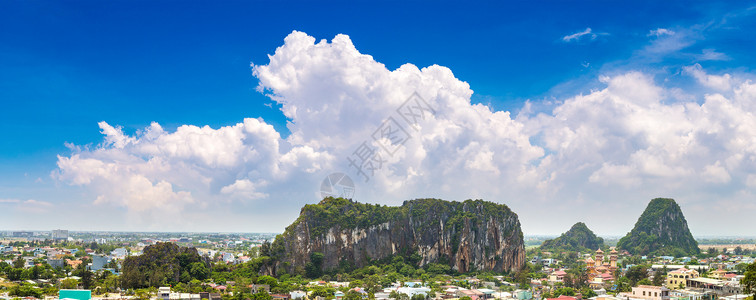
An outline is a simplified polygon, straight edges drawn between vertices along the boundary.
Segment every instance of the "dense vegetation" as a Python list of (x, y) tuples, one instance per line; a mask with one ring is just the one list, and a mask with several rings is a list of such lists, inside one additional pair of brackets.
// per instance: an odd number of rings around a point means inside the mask
[(173, 243), (159, 243), (145, 247), (142, 255), (127, 257), (123, 262), (123, 272), (121, 279), (123, 288), (140, 288), (152, 286), (162, 286), (170, 284), (183, 283), (187, 283), (194, 279), (203, 280), (209, 277), (210, 273), (208, 262), (201, 257), (194, 248), (181, 247)]
[(572, 226), (569, 230), (558, 237), (554, 239), (544, 241), (541, 246), (542, 251), (569, 251), (588, 252), (588, 250), (596, 250), (600, 248), (607, 248), (602, 238), (598, 237), (582, 222), (578, 222)]
[(743, 288), (743, 292), (750, 295), (751, 300), (756, 299), (756, 262), (746, 266), (744, 274), (745, 276), (741, 281)]
[(320, 222), (314, 224), (309, 228), (311, 236), (319, 236), (325, 234), (330, 228), (338, 226), (345, 228), (366, 228), (370, 226), (377, 225), (400, 217), (407, 213), (400, 207), (391, 207), (383, 205), (355, 202), (347, 199), (327, 197), (317, 204), (308, 204), (303, 207), (301, 211), (300, 216), (293, 224), (286, 228), (286, 232), (291, 231), (300, 222), (306, 217)]
[(474, 214), (464, 211), (463, 207), (467, 205), (476, 206), (482, 206), (482, 211), (485, 216), (497, 216), (511, 214), (511, 210), (507, 206), (481, 200), (468, 200), (461, 202), (436, 199), (418, 199), (407, 201), (401, 206), (389, 206), (377, 204), (361, 203), (342, 198), (327, 197), (317, 204), (308, 204), (303, 207), (297, 220), (287, 227), (284, 235), (291, 232), (296, 226), (306, 218), (310, 220), (319, 220), (310, 224), (309, 231), (312, 236), (320, 236), (326, 233), (331, 228), (337, 227), (344, 228), (364, 228), (408, 217), (421, 218), (427, 217), (429, 212), (452, 212), (447, 225), (460, 225), (465, 218), (475, 218)]
[(634, 229), (619, 241), (617, 245), (620, 249), (624, 249), (635, 255), (669, 255), (678, 256), (695, 255), (700, 253), (697, 243), (690, 232), (684, 216), (679, 206), (673, 199), (663, 198), (656, 198), (651, 201), (636, 223)]

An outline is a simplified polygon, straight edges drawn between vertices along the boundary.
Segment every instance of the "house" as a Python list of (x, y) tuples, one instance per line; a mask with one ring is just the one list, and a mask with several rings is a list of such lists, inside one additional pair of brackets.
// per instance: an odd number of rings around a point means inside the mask
[(684, 268), (680, 268), (667, 274), (667, 282), (666, 284), (667, 288), (671, 289), (682, 288), (686, 288), (687, 280), (693, 278), (698, 278), (699, 274), (697, 271), (689, 269)]
[(169, 300), (170, 298), (171, 291), (170, 287), (160, 287), (158, 290), (157, 294), (157, 298), (164, 300)]
[(89, 270), (96, 271), (103, 269), (106, 264), (110, 261), (110, 257), (103, 255), (93, 255), (92, 258), (92, 263)]
[(531, 291), (525, 290), (516, 290), (514, 293), (514, 294), (518, 300), (529, 300), (533, 298), (533, 295)]
[(212, 287), (216, 290), (220, 292), (225, 292), (227, 289), (228, 288), (224, 285), (218, 285), (214, 287)]
[(739, 283), (727, 280), (722, 280), (707, 278), (700, 277), (698, 278), (689, 278), (686, 283), (686, 286), (690, 288), (698, 291), (714, 293), (720, 296), (727, 295), (738, 294), (742, 292), (742, 288)]
[(9, 246), (0, 245), (0, 254), (4, 254), (8, 253), (13, 252), (13, 247)]
[(59, 299), (66, 299), (86, 300), (90, 300), (91, 298), (91, 291), (89, 290), (79, 290), (61, 289), (59, 292)]
[(65, 263), (64, 259), (47, 259), (47, 262), (53, 269), (60, 268), (62, 269), (65, 265)]
[(685, 289), (683, 290), (674, 290), (670, 291), (670, 300), (703, 300), (706, 295), (708, 300), (709, 296), (704, 293), (695, 291), (689, 289)]
[(431, 291), (429, 288), (425, 287), (398, 287), (400, 288), (396, 288), (396, 292), (400, 294), (405, 294), (409, 296), (411, 298), (412, 296), (420, 294), (425, 296), (426, 295)]
[(224, 252), (222, 253), (221, 254), (221, 260), (227, 263), (233, 263), (235, 262), (235, 258), (233, 254), (232, 253)]
[(35, 262), (34, 261), (35, 257), (24, 257), (22, 258), (26, 261), (25, 262), (24, 268), (30, 268), (35, 266)]
[(307, 294), (306, 292), (297, 290), (298, 291), (291, 291), (290, 294), (290, 299), (297, 299), (304, 298), (308, 295)]
[(212, 300), (221, 300), (221, 298), (222, 298), (220, 293), (216, 293), (200, 292), (199, 295), (199, 299), (205, 300), (203, 299)]
[(546, 259), (542, 259), (541, 261), (544, 267), (545, 266), (549, 266), (553, 264), (558, 264), (558, 260), (553, 258), (550, 258)]
[(752, 296), (753, 295), (741, 294), (734, 294), (736, 295), (725, 296), (718, 298), (721, 300), (742, 300), (748, 297)]
[(74, 269), (76, 269), (82, 262), (82, 260), (74, 260), (66, 259), (66, 263)]
[(111, 256), (121, 259), (125, 258), (128, 254), (128, 250), (125, 248), (117, 248), (111, 252)]
[(563, 282), (564, 276), (568, 274), (564, 271), (562, 270), (558, 270), (554, 272), (549, 276), (549, 281), (554, 282)]
[(578, 298), (577, 297), (562, 295), (558, 296), (560, 297), (554, 298), (547, 298), (547, 300), (578, 300)]
[(476, 290), (483, 294), (482, 297), (482, 299), (489, 299), (494, 298), (494, 295), (495, 291), (491, 289), (489, 289), (481, 288)]
[(643, 285), (636, 286), (638, 287), (633, 287), (631, 292), (626, 292), (618, 294), (622, 297), (626, 297), (632, 299), (655, 300), (670, 300), (670, 292), (668, 288), (664, 287)]

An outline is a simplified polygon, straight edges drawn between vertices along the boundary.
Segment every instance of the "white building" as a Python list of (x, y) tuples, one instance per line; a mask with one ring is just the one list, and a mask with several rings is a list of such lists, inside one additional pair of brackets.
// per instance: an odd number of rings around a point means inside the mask
[(636, 287), (633, 287), (631, 292), (626, 292), (618, 294), (622, 297), (625, 297), (631, 299), (654, 300), (670, 300), (670, 291), (668, 288), (661, 286), (656, 286), (640, 285)]

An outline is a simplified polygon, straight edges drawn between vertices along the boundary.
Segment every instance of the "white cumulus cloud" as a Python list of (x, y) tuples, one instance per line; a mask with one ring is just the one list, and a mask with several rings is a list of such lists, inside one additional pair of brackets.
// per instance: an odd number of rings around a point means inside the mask
[[(691, 212), (705, 214), (704, 204), (716, 189), (728, 185), (732, 195), (718, 195), (735, 204), (747, 202), (756, 182), (756, 85), (746, 81), (706, 74), (700, 64), (684, 69), (701, 85), (719, 92), (695, 97), (681, 97), (680, 88), (659, 86), (649, 74), (634, 72), (602, 77), (603, 88), (555, 102), (552, 110), (536, 114), (526, 107), (516, 116), (471, 101), (472, 89), (448, 68), (436, 65), (421, 68), (408, 63), (392, 71), (372, 57), (358, 51), (348, 36), (340, 34), (330, 41), (318, 40), (301, 32), (292, 32), (265, 64), (253, 64), (253, 73), (259, 80), (259, 89), (280, 105), (291, 134), (284, 138), (263, 120), (250, 118), (231, 126), (216, 128), (185, 125), (169, 132), (156, 123), (129, 137), (119, 127), (100, 122), (105, 141), (93, 149), (72, 147), (73, 154), (59, 157), (55, 177), (70, 184), (83, 186), (92, 193), (95, 204), (120, 207), (151, 222), (158, 222), (162, 214), (210, 208), (219, 203), (266, 203), (267, 210), (249, 211), (251, 224), (270, 223), (271, 216), (281, 229), (293, 219), (301, 205), (317, 201), (319, 182), (332, 172), (344, 172), (356, 181), (356, 200), (396, 205), (407, 198), (424, 197), (451, 199), (481, 198), (510, 204), (530, 232), (553, 232), (539, 223), (541, 218), (569, 218), (568, 223), (589, 218), (607, 221), (602, 231), (619, 232), (632, 225), (636, 216), (606, 217), (608, 212), (640, 208), (652, 197), (672, 196), (690, 204)], [(370, 153), (375, 170), (359, 170), (349, 161)], [(568, 41), (595, 34), (589, 29), (564, 38)], [(407, 115), (408, 104), (426, 108)]]

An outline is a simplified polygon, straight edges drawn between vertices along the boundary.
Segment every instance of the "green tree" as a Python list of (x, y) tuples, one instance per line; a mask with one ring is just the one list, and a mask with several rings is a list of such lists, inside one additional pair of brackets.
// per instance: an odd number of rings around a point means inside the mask
[(596, 292), (587, 287), (580, 289), (582, 296), (583, 299), (588, 299), (597, 296)]
[(29, 297), (29, 296), (38, 298), (42, 298), (42, 290), (35, 287), (35, 286), (27, 284), (12, 286), (9, 291), (9, 295), (13, 296), (22, 297)]
[(88, 269), (84, 269), (80, 274), (79, 276), (81, 277), (81, 282), (83, 289), (91, 289), (94, 283), (93, 278), (94, 274), (89, 270)]
[(637, 266), (633, 266), (626, 272), (625, 276), (629, 279), (631, 287), (632, 286), (636, 286), (639, 281), (648, 277), (647, 270), (646, 266), (638, 265)]
[(18, 281), (22, 279), (23, 271), (23, 269), (19, 268), (9, 268), (7, 272), (8, 279), (11, 281)]
[(568, 287), (563, 287), (555, 290), (554, 291), (552, 294), (553, 294), (553, 297), (559, 297), (560, 295), (571, 296), (575, 296), (576, 292), (575, 293), (575, 289)]
[(349, 290), (344, 296), (342, 299), (345, 300), (361, 300), (362, 298), (362, 294), (354, 290)]
[(16, 260), (13, 261), (13, 267), (19, 269), (23, 269), (25, 265), (25, 261), (22, 256), (18, 256)]
[(79, 283), (76, 279), (69, 278), (62, 280), (60, 283), (61, 288), (64, 289), (75, 289), (77, 288)]
[(318, 278), (322, 276), (322, 265), (324, 257), (324, 254), (319, 252), (312, 252), (310, 255), (310, 262), (307, 263), (305, 267), (305, 273), (308, 278)]
[(747, 294), (751, 294), (753, 298), (756, 298), (756, 284), (756, 261), (747, 267), (744, 274), (745, 275), (743, 279), (741, 279), (741, 284), (743, 287), (743, 292)]
[(235, 300), (243, 300), (250, 299), (252, 298), (252, 294), (250, 292), (249, 283), (244, 280), (238, 280), (234, 286), (233, 289), (233, 295), (232, 299)]
[(630, 281), (627, 277), (623, 276), (618, 278), (618, 279), (615, 283), (617, 286), (615, 292), (627, 292), (631, 291), (632, 286)]
[(189, 271), (190, 276), (196, 279), (200, 280), (204, 280), (210, 277), (210, 271), (205, 264), (206, 263), (200, 262), (195, 262), (190, 264)]
[(150, 296), (148, 292), (144, 289), (137, 289), (135, 293), (135, 298), (141, 300), (146, 300), (150, 299)]
[(278, 280), (271, 276), (265, 275), (257, 278), (257, 284), (265, 284), (270, 286), (272, 288), (271, 289), (278, 286)]
[(259, 291), (252, 295), (252, 300), (271, 300), (272, 298), (269, 293), (264, 290), (265, 289), (260, 289)]
[(653, 282), (651, 283), (655, 286), (661, 286), (664, 282), (664, 276), (661, 269), (657, 269), (654, 273), (653, 278)]
[(311, 298), (314, 299), (314, 297), (318, 297), (318, 296), (326, 298), (334, 297), (335, 289), (322, 286), (316, 286), (311, 289)]

